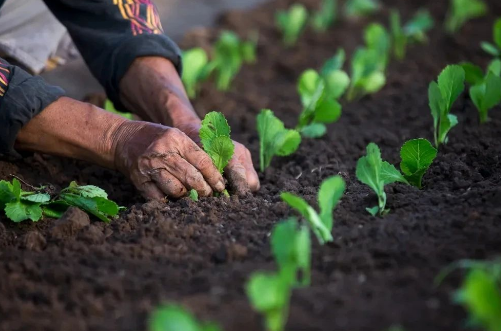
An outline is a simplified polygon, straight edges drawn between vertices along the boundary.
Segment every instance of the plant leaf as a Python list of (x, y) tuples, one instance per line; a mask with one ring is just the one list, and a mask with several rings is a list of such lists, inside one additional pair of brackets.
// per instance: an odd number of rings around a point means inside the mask
[(332, 176), (322, 182), (318, 194), (318, 199), (320, 211), (320, 218), (327, 229), (331, 232), (333, 227), (333, 211), (336, 206), (343, 195), (345, 190), (346, 185), (345, 182), (341, 176)]
[(50, 195), (45, 193), (34, 193), (32, 194), (22, 195), (21, 200), (28, 201), (36, 203), (44, 203), (50, 201)]
[(326, 98), (318, 104), (314, 114), (313, 122), (320, 123), (332, 123), (338, 120), (341, 115), (341, 106), (336, 100), (332, 99)]
[(382, 190), (383, 183), (384, 183), (380, 177), (380, 173), (382, 165), (381, 153), (378, 146), (374, 143), (370, 143), (366, 148), (367, 155), (360, 158), (357, 163), (356, 170), (356, 177), (363, 183), (373, 189), (374, 192), (379, 195)]
[(234, 145), (230, 137), (230, 128), (224, 116), (218, 112), (210, 112), (205, 117), (202, 123), (199, 133), (202, 145), (206, 153), (210, 156), (218, 170), (222, 173), (224, 168), (232, 157), (234, 152)]
[(407, 141), (402, 147), (400, 152), (401, 160), (400, 167), (405, 177), (410, 184), (419, 188), (421, 188), (421, 181), (422, 177), (434, 160), (437, 154), (437, 151), (427, 139), (420, 138)]
[(492, 56), (496, 57), (500, 56), (501, 53), (499, 49), (495, 45), (488, 42), (481, 42), (480, 46), (486, 53)]
[(404, 177), (395, 167), (395, 166), (391, 164), (386, 161), (383, 161), (382, 164), (381, 169), (381, 173), (380, 177), (384, 184), (385, 185), (387, 185), (395, 182), (399, 182), (403, 183), (408, 184), (407, 180)]
[(465, 72), (460, 65), (449, 65), (442, 71), (438, 78), (438, 85), (442, 95), (444, 109), (442, 109), (442, 116), (445, 116), (450, 110), (453, 104), (464, 89)]
[(321, 70), (321, 76), (326, 77), (324, 76), (328, 76), (331, 72), (340, 70), (343, 66), (345, 61), (346, 55), (344, 49), (340, 48), (333, 57), (327, 60), (324, 64)]
[(301, 128), (301, 134), (306, 137), (311, 138), (319, 138), (326, 134), (327, 129), (325, 125), (321, 123), (312, 123)]
[(30, 219), (34, 222), (38, 221), (42, 216), (42, 210), (38, 204), (24, 203), (21, 201), (10, 202), (5, 204), (5, 213), (8, 218), (14, 222), (18, 223), (25, 220)]
[(341, 70), (335, 70), (321, 76), (324, 78), (325, 85), (325, 89), (329, 97), (336, 99), (340, 98), (344, 94), (350, 83), (350, 79), (347, 73)]
[(465, 72), (465, 79), (468, 84), (473, 85), (481, 84), (482, 83), (484, 79), (484, 75), (483, 71), (480, 67), (468, 62), (464, 62), (460, 64), (463, 69)]

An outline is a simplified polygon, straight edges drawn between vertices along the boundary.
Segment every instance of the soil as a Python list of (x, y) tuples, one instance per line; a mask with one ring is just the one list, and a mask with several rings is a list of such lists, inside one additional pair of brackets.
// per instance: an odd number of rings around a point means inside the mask
[[(399, 162), (399, 149), (406, 140), (419, 137), (432, 138), (432, 118), (428, 107), (427, 86), (446, 65), (466, 60), (485, 66), (491, 59), (480, 50), (479, 41), (491, 39), (493, 20), (501, 14), (501, 2), (490, 0), (488, 17), (471, 21), (455, 36), (445, 35), (440, 23), (431, 33), (428, 44), (411, 46), (405, 61), (391, 63), (388, 73), (388, 84), (381, 92), (352, 103), (345, 103), (342, 118), (329, 127), (328, 136), (317, 140), (304, 140), (298, 152), (290, 157), (274, 159), (270, 168), (260, 175), (262, 189), (252, 197), (206, 198), (197, 203), (184, 199), (164, 203), (143, 201), (127, 180), (117, 173), (84, 163), (41, 155), (33, 155), (16, 164), (0, 162), (0, 179), (8, 179), (10, 174), (16, 174), (32, 184), (50, 184), (59, 189), (71, 181), (102, 186), (114, 200), (129, 208), (110, 224), (101, 223), (73, 210), (64, 219), (15, 224), (0, 215), (0, 330), (145, 330), (148, 313), (161, 302), (178, 302), (192, 310), (200, 318), (216, 321), (227, 331), (263, 331), (260, 318), (249, 306), (243, 288), (252, 271), (274, 269), (269, 247), (269, 232), (277, 221), (294, 214), (279, 198), (280, 191), (294, 192), (314, 203), (318, 185), (328, 176), (341, 173), (348, 182), (346, 194), (335, 211), (334, 243), (321, 247), (314, 243), (312, 287), (294, 291), (287, 330), (379, 331), (398, 324), (412, 331), (442, 331), (463, 329), (466, 313), (450, 300), (462, 277), (457, 271), (438, 288), (432, 282), (442, 268), (459, 259), (489, 259), (501, 253), (501, 106), (491, 110), (491, 122), (479, 126), (477, 113), (466, 93), (459, 98), (452, 111), (459, 117), (460, 124), (451, 131), (449, 144), (441, 147), (437, 158), (425, 176), (422, 190), (400, 184), (387, 186), (389, 214), (383, 218), (371, 217), (364, 209), (375, 204), (375, 195), (355, 178), (355, 164), (369, 142), (375, 142), (382, 148), (383, 158), (395, 164)], [(222, 27), (245, 35), (254, 28), (260, 31), (258, 64), (245, 66), (236, 79), (232, 91), (222, 94), (206, 83), (194, 105), (201, 116), (212, 110), (222, 111), (229, 119), (234, 139), (248, 145), (257, 167), (258, 141), (254, 118), (261, 108), (270, 108), (290, 126), (294, 126), (301, 108), (294, 84), (301, 72), (309, 67), (318, 68), (342, 46), (350, 55), (362, 41), (362, 29), (371, 21), (387, 22), (388, 9), (396, 6), (407, 20), (420, 6), (429, 8), (438, 23), (443, 21), (448, 1), (427, 0), (423, 1), (388, 0), (380, 14), (370, 19), (339, 22), (323, 35), (307, 31), (296, 46), (284, 49), (273, 26), (273, 14), (279, 8), (286, 8), (294, 1), (280, 0), (269, 3), (249, 12), (231, 12), (222, 17), (217, 28), (187, 36), (183, 46), (207, 45)], [(317, 1), (302, 1), (312, 9)]]

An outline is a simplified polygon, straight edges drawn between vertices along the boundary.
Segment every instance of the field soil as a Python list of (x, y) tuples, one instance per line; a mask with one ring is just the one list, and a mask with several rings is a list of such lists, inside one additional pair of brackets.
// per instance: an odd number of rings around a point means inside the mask
[[(18, 163), (0, 162), (0, 179), (10, 179), (13, 173), (33, 185), (50, 184), (57, 189), (65, 186), (72, 180), (101, 186), (120, 204), (127, 207), (116, 220), (106, 225), (73, 209), (60, 220), (44, 219), (37, 223), (14, 224), (0, 215), (0, 330), (106, 330), (145, 331), (148, 313), (161, 302), (182, 303), (201, 318), (217, 322), (227, 331), (263, 331), (260, 318), (250, 307), (244, 293), (244, 284), (253, 271), (275, 269), (269, 246), (269, 233), (275, 223), (295, 213), (278, 198), (281, 191), (295, 192), (314, 204), (321, 180), (339, 173), (348, 181), (346, 193), (335, 211), (334, 242), (322, 247), (315, 243), (313, 249), (312, 287), (294, 291), (287, 331), (379, 331), (398, 324), (411, 331), (456, 331), (464, 328), (466, 315), (462, 308), (452, 303), (451, 298), (461, 279), (461, 272), (455, 272), (439, 287), (434, 286), (434, 276), (456, 259), (491, 259), (501, 253), (501, 106), (491, 110), (491, 122), (480, 126), (477, 112), (465, 92), (451, 110), (459, 119), (459, 125), (451, 131), (449, 143), (441, 147), (438, 156), (425, 177), (422, 191), (399, 183), (387, 187), (389, 214), (383, 218), (370, 216), (364, 209), (377, 203), (375, 195), (355, 178), (355, 165), (370, 141), (381, 146), (383, 158), (394, 164), (398, 164), (400, 147), (406, 140), (421, 137), (432, 139), (432, 119), (428, 106), (427, 87), (446, 65), (466, 60), (485, 66), (490, 60), (479, 47), (480, 40), (492, 40), (492, 23), (501, 13), (501, 1), (489, 0), (489, 14), (468, 24), (454, 36), (445, 35), (442, 26), (448, 1), (426, 0), (422, 1), (388, 0), (379, 14), (368, 19), (338, 22), (328, 32), (319, 34), (308, 30), (296, 45), (288, 49), (283, 47), (273, 24), (274, 11), (289, 7), (294, 1), (278, 0), (246, 12), (231, 12), (221, 18), (216, 28), (187, 35), (182, 46), (206, 46), (217, 37), (219, 29), (232, 29), (244, 37), (252, 30), (259, 30), (258, 63), (244, 67), (228, 93), (217, 92), (210, 83), (204, 85), (194, 105), (201, 116), (212, 110), (222, 111), (230, 121), (233, 138), (247, 145), (258, 165), (258, 140), (254, 119), (262, 108), (270, 108), (289, 126), (294, 126), (301, 109), (295, 87), (298, 76), (307, 68), (318, 68), (342, 46), (350, 56), (362, 41), (362, 30), (370, 21), (387, 23), (390, 8), (397, 7), (407, 21), (419, 7), (429, 8), (438, 23), (431, 33), (428, 44), (411, 46), (404, 62), (392, 61), (388, 73), (388, 83), (382, 91), (356, 102), (344, 103), (343, 115), (337, 123), (330, 125), (328, 135), (318, 140), (305, 139), (297, 153), (289, 157), (274, 159), (270, 168), (260, 175), (262, 189), (252, 197), (206, 198), (197, 203), (184, 199), (165, 203), (144, 201), (124, 177), (112, 171), (84, 163), (41, 155), (30, 156)], [(318, 1), (299, 1), (314, 9)]]

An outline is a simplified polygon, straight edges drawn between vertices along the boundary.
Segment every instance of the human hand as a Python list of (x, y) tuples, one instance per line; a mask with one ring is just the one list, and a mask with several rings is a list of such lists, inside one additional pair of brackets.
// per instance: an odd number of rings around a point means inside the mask
[(225, 190), (224, 180), (208, 155), (184, 133), (177, 129), (147, 122), (127, 121), (117, 128), (116, 132), (112, 137), (112, 143), (115, 148), (115, 167), (128, 177), (145, 198), (161, 200), (166, 197), (178, 198), (186, 195), (189, 190), (195, 189), (200, 196), (209, 196), (216, 192), (221, 192)]

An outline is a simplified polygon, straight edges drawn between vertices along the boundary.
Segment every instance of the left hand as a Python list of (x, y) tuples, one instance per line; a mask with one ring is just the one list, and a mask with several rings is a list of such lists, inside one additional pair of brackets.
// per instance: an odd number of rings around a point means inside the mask
[[(244, 195), (249, 192), (255, 192), (259, 190), (260, 184), (258, 176), (254, 168), (249, 150), (241, 143), (233, 141), (235, 147), (234, 154), (228, 165), (225, 167), (224, 172), (225, 176), (228, 180), (231, 188), (234, 190), (237, 195)], [(200, 125), (198, 121), (189, 123), (177, 125), (177, 128), (182, 131), (202, 148), (199, 136)]]

